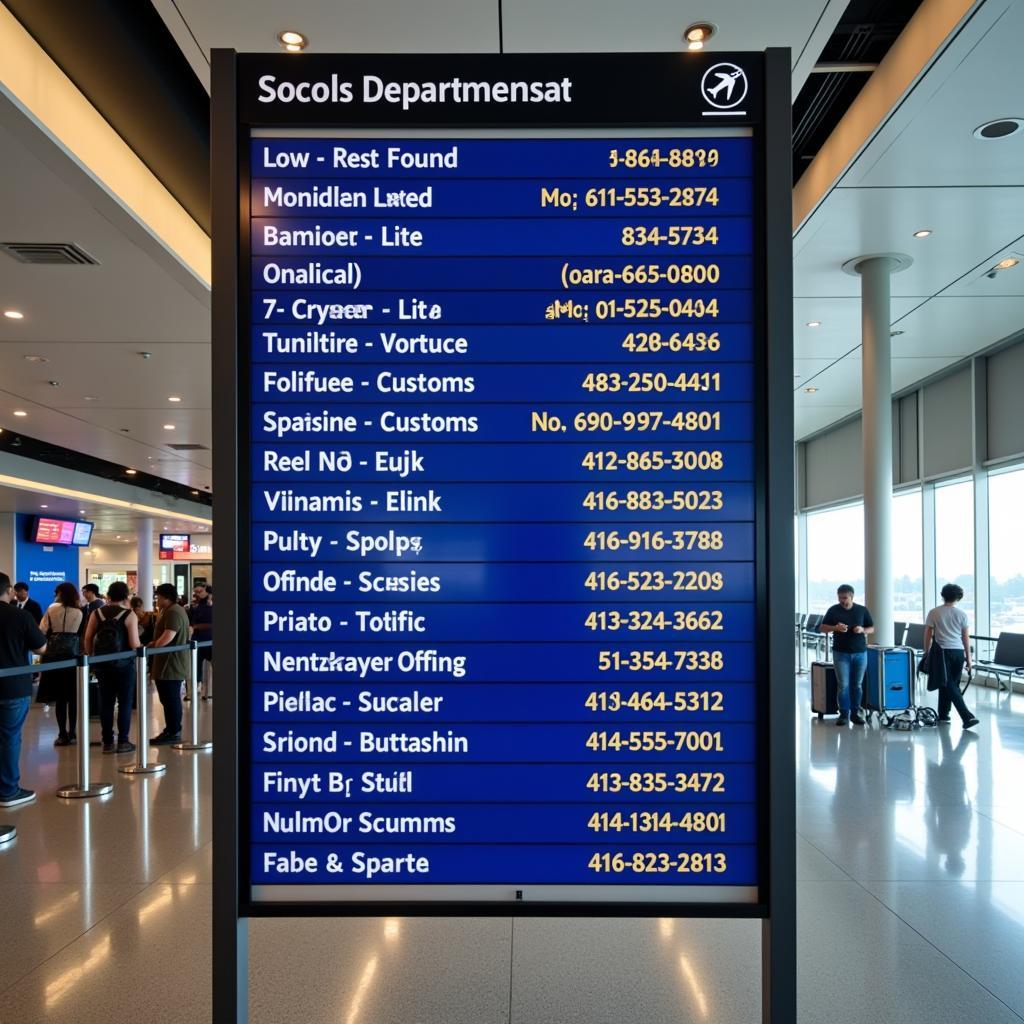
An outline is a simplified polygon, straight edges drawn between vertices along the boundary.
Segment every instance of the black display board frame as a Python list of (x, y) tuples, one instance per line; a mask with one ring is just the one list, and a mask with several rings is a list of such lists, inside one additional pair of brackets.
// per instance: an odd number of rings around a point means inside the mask
[[(795, 861), (794, 728), (792, 712), (793, 503), (791, 141), (790, 51), (770, 48), (763, 53), (360, 55), (239, 54), (217, 49), (212, 54), (213, 362), (214, 513), (218, 528), (219, 609), (218, 708), (214, 731), (214, 1022), (247, 1021), (247, 919), (256, 916), (317, 916), (374, 915), (761, 918), (762, 922), (762, 1000), (764, 1021), (795, 1020)], [(727, 126), (751, 128), (755, 152), (755, 374), (761, 384), (755, 407), (756, 497), (757, 678), (760, 685), (758, 746), (759, 886), (757, 903), (432, 901), (428, 902), (253, 902), (247, 877), (248, 809), (240, 799), (250, 769), (247, 688), (249, 649), (249, 250), (249, 138), (255, 129), (362, 128), (642, 128), (683, 129)], [(329, 96), (322, 102), (260, 102), (261, 77), (289, 83), (330, 81), (337, 75), (358, 83), (364, 74), (398, 82), (443, 80), (457, 76), (465, 81), (572, 80), (572, 104), (453, 103), (374, 107)], [(704, 71), (724, 61), (745, 69), (747, 89), (742, 113), (717, 111), (701, 92)]]

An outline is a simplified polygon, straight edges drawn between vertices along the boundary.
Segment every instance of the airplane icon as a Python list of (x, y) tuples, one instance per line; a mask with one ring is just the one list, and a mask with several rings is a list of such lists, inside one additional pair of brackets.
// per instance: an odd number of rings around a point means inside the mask
[(715, 76), (719, 80), (718, 84), (713, 87), (705, 89), (705, 93), (709, 99), (717, 99), (719, 94), (724, 89), (726, 90), (725, 103), (729, 102), (736, 84), (737, 79), (743, 75), (742, 70), (737, 70), (731, 73), (716, 72)]

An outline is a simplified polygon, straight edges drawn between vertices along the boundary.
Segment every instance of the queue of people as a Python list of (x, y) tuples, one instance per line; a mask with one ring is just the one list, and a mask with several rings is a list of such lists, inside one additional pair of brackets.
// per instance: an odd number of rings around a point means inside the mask
[[(932, 609), (926, 616), (922, 673), (928, 674), (928, 690), (938, 690), (938, 724), (949, 725), (951, 708), (956, 708), (965, 729), (971, 729), (980, 722), (966, 706), (960, 687), (963, 672), (973, 670), (968, 616), (956, 606), (964, 597), (963, 588), (951, 583), (942, 587), (943, 604)], [(834, 668), (836, 677), (839, 714), (836, 724), (841, 727), (851, 723), (862, 727), (866, 721), (861, 713), (863, 684), (867, 669), (868, 637), (875, 632), (874, 621), (868, 608), (855, 602), (855, 590), (850, 584), (842, 584), (837, 591), (837, 602), (827, 610), (819, 627), (820, 631), (832, 635)]]
[[(198, 640), (212, 640), (212, 586), (194, 587), (192, 604), (186, 611), (173, 584), (165, 583), (156, 588), (156, 611), (147, 610), (141, 597), (131, 595), (127, 584), (118, 580), (110, 584), (104, 599), (94, 584), (83, 585), (81, 596), (73, 583), (66, 581), (55, 587), (54, 599), (45, 612), (29, 595), (29, 585), (18, 582), (12, 587), (10, 577), (0, 572), (0, 668), (27, 668), (24, 674), (0, 678), (0, 807), (13, 807), (35, 799), (35, 794), (21, 786), (19, 767), (23, 727), (32, 699), (32, 655), (39, 655), (43, 664), (72, 660), (82, 653), (92, 656), (124, 654), (93, 666), (98, 682), (102, 753), (127, 754), (137, 750), (129, 735), (135, 700), (135, 651), (141, 647), (155, 648), (183, 646), (193, 637)], [(149, 740), (153, 746), (180, 742), (183, 712), (181, 695), (191, 666), (188, 650), (150, 655), (149, 666), (164, 712), (164, 729)], [(59, 747), (77, 744), (78, 686), (75, 666), (41, 672), (36, 702), (54, 705), (58, 734), (53, 744)], [(210, 648), (204, 648), (202, 664), (210, 660)]]

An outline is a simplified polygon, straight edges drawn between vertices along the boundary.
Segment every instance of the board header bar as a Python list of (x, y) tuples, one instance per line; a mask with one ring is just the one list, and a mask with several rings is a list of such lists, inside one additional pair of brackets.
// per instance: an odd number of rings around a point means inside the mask
[(635, 53), (629, 54), (517, 55), (471, 54), (433, 55), (238, 54), (240, 121), (252, 127), (371, 126), (378, 127), (570, 126), (583, 127), (599, 125), (732, 127), (759, 125), (763, 119), (763, 55), (756, 53)]

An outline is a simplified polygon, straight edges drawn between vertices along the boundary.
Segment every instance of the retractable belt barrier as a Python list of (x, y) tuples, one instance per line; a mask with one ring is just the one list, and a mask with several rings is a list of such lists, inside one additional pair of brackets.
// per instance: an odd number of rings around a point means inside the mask
[[(154, 656), (190, 650), (190, 667), (193, 695), (198, 691), (198, 648), (212, 647), (212, 641), (192, 641), (187, 644), (150, 648), (139, 648), (129, 653), (115, 653), (95, 656), (79, 655), (72, 659), (0, 669), (0, 679), (72, 668), (76, 669), (78, 693), (78, 777), (76, 783), (59, 787), (56, 795), (65, 798), (85, 798), (109, 794), (113, 788), (112, 783), (90, 781), (89, 702), (89, 686), (90, 668), (100, 664), (135, 659), (138, 721), (136, 763), (120, 767), (119, 772), (129, 775), (163, 773), (167, 764), (146, 761), (149, 743), (147, 659)], [(198, 701), (193, 700), (191, 705), (189, 741), (173, 744), (174, 749), (185, 751), (204, 751), (212, 749), (212, 743), (199, 741)], [(17, 835), (14, 826), (0, 824), (0, 845), (10, 842)]]

